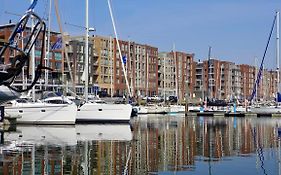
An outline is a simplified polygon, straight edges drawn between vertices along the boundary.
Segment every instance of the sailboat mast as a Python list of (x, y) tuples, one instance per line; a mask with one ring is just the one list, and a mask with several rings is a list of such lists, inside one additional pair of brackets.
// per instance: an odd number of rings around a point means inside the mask
[(110, 49), (109, 53), (110, 59), (109, 57), (111, 66), (110, 69), (110, 85), (111, 91), (110, 89), (111, 94), (110, 92), (111, 96), (112, 99), (113, 95), (113, 59), (112, 52), (113, 54), (112, 47), (112, 36), (110, 36), (110, 41), (108, 42), (110, 42), (109, 46), (110, 44)]
[(117, 32), (115, 25), (115, 23), (114, 19), (111, 5), (111, 1), (110, 0), (106, 1), (108, 2), (108, 5), (110, 13), (111, 18), (114, 31), (117, 45), (119, 54), (119, 58), (121, 62), (122, 68), (124, 75), (127, 88), (129, 96), (132, 97), (132, 95), (131, 90), (129, 85), (127, 76), (127, 72), (125, 68), (124, 63), (122, 59), (121, 47), (120, 46), (118, 37)]
[(280, 14), (278, 10), (276, 13), (276, 48), (277, 46), (276, 50), (276, 54), (277, 68), (277, 92), (280, 92), (280, 76), (279, 63), (280, 65), (279, 60), (280, 62), (279, 58), (280, 59), (279, 55), (280, 57), (279, 49), (280, 45), (279, 47), (279, 20)]
[[(46, 57), (45, 66), (47, 67), (49, 66), (50, 56), (50, 42), (51, 26), (51, 12), (52, 4), (52, 0), (50, 0), (49, 3), (49, 7), (48, 22), (48, 29), (47, 44), (47, 53)], [(49, 70), (47, 68), (45, 71), (45, 86), (47, 90), (48, 88), (48, 74)]]
[[(254, 62), (255, 60), (255, 74), (257, 78), (258, 76), (257, 77), (258, 72), (258, 68), (257, 64), (258, 60), (256, 59), (258, 59), (256, 56)], [(256, 93), (255, 100), (257, 103), (258, 99), (258, 86), (254, 87), (256, 88)]]
[(89, 82), (88, 83), (89, 78), (88, 80), (89, 68), (89, 62), (88, 47), (89, 43), (88, 42), (89, 36), (89, 32), (88, 15), (88, 0), (86, 0), (86, 22), (85, 20), (86, 25), (85, 42), (85, 65), (84, 63), (85, 67), (84, 69), (85, 71), (85, 87), (84, 92), (86, 103), (88, 100), (88, 84)]
[(163, 58), (164, 64), (164, 79), (163, 77), (164, 82), (163, 85), (164, 89), (163, 87), (164, 91), (163, 89), (164, 93), (163, 91), (164, 99), (164, 105), (166, 101), (166, 87), (165, 82), (166, 84), (166, 78), (165, 80), (166, 76), (166, 62), (165, 64), (166, 61), (165, 56), (166, 58), (166, 54)]
[[(32, 62), (31, 66), (32, 76), (33, 81), (35, 78), (35, 45), (33, 45), (32, 47), (31, 54)], [(32, 89), (32, 100), (35, 101), (35, 86), (33, 86)], [(32, 17), (31, 22), (32, 29), (31, 30), (35, 29), (34, 28), (34, 20)], [(33, 0), (31, 0), (31, 5), (33, 2)], [(33, 38), (32, 39), (33, 41)]]
[(207, 65), (208, 69), (207, 67), (208, 74), (207, 89), (207, 98), (213, 98), (212, 90), (210, 84), (210, 77), (211, 79), (210, 75), (211, 77), (210, 66), (211, 52), (212, 47), (210, 46), (209, 45), (208, 58), (208, 63), (207, 61), (208, 64)]
[(173, 45), (173, 55), (175, 63), (175, 76), (176, 74), (175, 81), (175, 87), (176, 85), (175, 90), (176, 88), (175, 94), (178, 99), (178, 82), (177, 67), (177, 61), (175, 47), (175, 42)]
[(146, 72), (146, 95), (148, 99), (149, 93), (149, 62), (147, 61), (149, 61), (148, 57), (148, 53), (147, 51), (146, 58), (146, 69), (147, 67)]

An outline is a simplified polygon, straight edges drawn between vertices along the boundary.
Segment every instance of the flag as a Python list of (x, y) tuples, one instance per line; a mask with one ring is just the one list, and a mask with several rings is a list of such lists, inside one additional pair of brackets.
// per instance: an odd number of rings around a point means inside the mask
[(127, 60), (126, 56), (123, 56), (122, 59), (122, 60), (125, 65)]
[(57, 40), (52, 47), (51, 50), (55, 50), (63, 48), (62, 47), (62, 38), (58, 38)]

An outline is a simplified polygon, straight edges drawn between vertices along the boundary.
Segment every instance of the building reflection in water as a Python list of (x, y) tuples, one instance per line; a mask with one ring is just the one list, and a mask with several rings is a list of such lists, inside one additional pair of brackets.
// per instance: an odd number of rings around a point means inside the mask
[(206, 170), (210, 174), (217, 169), (216, 162), (220, 162), (249, 159), (254, 160), (251, 165), (261, 174), (277, 174), (281, 175), (280, 152), (281, 139), (280, 134), (281, 122), (277, 119), (241, 118), (215, 118), (197, 117), (197, 118), (177, 116), (150, 116), (135, 118), (130, 125), (78, 125), (71, 127), (55, 126), (18, 126), (16, 132), (7, 132), (4, 134), (5, 144), (1, 146), (0, 159), (1, 165), (0, 174), (104, 174), (146, 174), (156, 172), (178, 172), (176, 171), (194, 172), (198, 171), (198, 165), (202, 163), (207, 166)]

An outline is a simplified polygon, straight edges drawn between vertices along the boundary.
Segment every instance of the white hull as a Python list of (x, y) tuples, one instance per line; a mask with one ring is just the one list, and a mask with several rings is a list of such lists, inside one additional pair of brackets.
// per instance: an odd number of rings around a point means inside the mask
[(143, 106), (139, 106), (137, 107), (138, 111), (138, 114), (147, 114), (148, 112), (148, 111), (147, 107)]
[(188, 106), (188, 111), (191, 112), (200, 112), (201, 106)]
[(72, 104), (57, 104), (37, 103), (27, 103), (29, 104), (24, 104), (16, 106), (6, 107), (5, 108), (5, 114), (12, 116), (19, 116), (21, 117), (17, 119), (17, 123), (24, 124), (75, 124), (77, 109), (76, 105)]
[(155, 105), (150, 105), (152, 106), (143, 106), (139, 107), (140, 111), (139, 109), (138, 114), (165, 114), (169, 112), (169, 108), (167, 107)]
[(171, 105), (169, 108), (169, 113), (184, 113), (185, 111), (185, 106), (179, 105)]
[(252, 113), (269, 114), (277, 113), (281, 113), (281, 106), (276, 106), (278, 107), (274, 106), (263, 106), (259, 107), (254, 107), (250, 108), (250, 109)]
[(131, 115), (132, 111), (132, 106), (128, 104), (110, 104), (90, 103), (85, 103), (85, 104), (81, 106), (78, 110), (76, 120), (79, 122), (129, 122), (130, 120)]

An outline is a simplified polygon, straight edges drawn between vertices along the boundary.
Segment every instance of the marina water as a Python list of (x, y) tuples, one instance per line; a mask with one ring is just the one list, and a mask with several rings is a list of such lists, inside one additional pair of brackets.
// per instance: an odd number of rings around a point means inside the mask
[(201, 117), (186, 117), (182, 115), (142, 115), (132, 119), (130, 124), (98, 124), (67, 126), (37, 126), (19, 125), (15, 128), (4, 132), (4, 145), (1, 145), (0, 174), (134, 174), (190, 174), (194, 175), (209, 174), (235, 174), (259, 175), (266, 174), (281, 175), (281, 120), (277, 118), (241, 118), (231, 117), (227, 118)]

